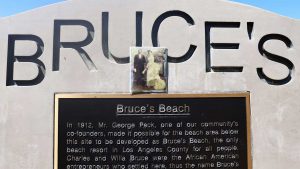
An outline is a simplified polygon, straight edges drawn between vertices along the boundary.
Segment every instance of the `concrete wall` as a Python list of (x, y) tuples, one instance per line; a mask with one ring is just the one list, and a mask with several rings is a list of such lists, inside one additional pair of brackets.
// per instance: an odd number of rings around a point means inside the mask
[[(251, 91), (253, 169), (280, 169), (285, 168), (296, 169), (300, 168), (300, 107), (299, 103), (300, 97), (300, 21), (291, 19), (252, 7), (221, 0), (142, 0), (115, 0), (111, 1), (97, 0), (73, 0), (52, 5), (13, 16), (0, 19), (0, 169), (53, 169), (53, 121), (54, 93), (63, 92), (129, 93), (129, 64), (117, 64), (105, 58), (102, 49), (102, 12), (109, 12), (109, 42), (111, 51), (115, 56), (123, 57), (129, 55), (129, 46), (135, 46), (135, 33), (136, 11), (143, 11), (143, 46), (152, 46), (151, 35), (152, 26), (156, 18), (166, 11), (175, 10), (183, 11), (191, 16), (196, 23), (189, 26), (184, 19), (177, 17), (170, 17), (163, 22), (159, 30), (159, 44), (169, 49), (169, 54), (174, 57), (183, 55), (191, 44), (197, 45), (197, 49), (191, 58), (183, 63), (169, 63), (169, 93), (210, 93), (244, 91)], [(44, 81), (34, 86), (6, 86), (8, 34), (33, 34), (39, 36), (44, 42), (43, 54), (40, 58), (46, 68)], [(78, 53), (72, 49), (61, 49), (60, 66), (60, 71), (52, 71), (54, 19), (78, 19), (87, 20), (92, 23), (95, 29), (93, 42), (84, 48), (96, 66), (96, 70), (89, 70)], [(212, 50), (212, 65), (229, 65), (244, 66), (243, 72), (226, 73), (214, 72), (206, 72), (205, 65), (205, 21), (241, 22), (240, 28), (213, 28), (211, 34), (213, 42), (228, 42), (240, 43), (239, 49), (217, 50)], [(268, 41), (264, 46), (270, 52), (288, 58), (294, 65), (291, 81), (283, 85), (271, 85), (257, 76), (256, 68), (263, 67), (266, 74), (275, 79), (281, 79), (288, 75), (288, 68), (284, 65), (270, 60), (260, 54), (258, 50), (258, 43), (264, 35), (273, 33), (285, 35), (292, 41), (293, 45), (289, 48), (281, 41)], [(15, 62), (14, 79), (33, 79), (37, 73), (36, 64)], [(61, 34), (62, 41), (80, 41), (86, 37), (86, 30), (79, 26), (63, 26)], [(29, 55), (34, 53), (36, 49), (35, 43), (23, 41), (16, 43), (15, 51), (17, 55)], [(247, 22), (254, 22), (252, 38), (248, 38)]]

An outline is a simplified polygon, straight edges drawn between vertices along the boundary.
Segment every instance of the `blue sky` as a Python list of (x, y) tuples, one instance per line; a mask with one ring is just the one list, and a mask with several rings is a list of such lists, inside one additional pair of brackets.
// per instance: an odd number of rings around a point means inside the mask
[[(234, 1), (239, 2), (247, 4), (269, 10), (282, 15), (287, 16), (294, 18), (300, 19), (300, 0), (231, 0)], [(0, 17), (12, 15), (21, 12), (45, 5), (63, 1), (64, 0), (0, 0)]]
[(300, 19), (300, 0), (230, 0), (233, 1), (243, 3), (262, 8), (267, 10), (272, 11), (281, 15), (288, 16), (288, 17)]
[(7, 16), (8, 16), (22, 12), (39, 7), (50, 4), (63, 1), (64, 0), (0, 0), (0, 17)]

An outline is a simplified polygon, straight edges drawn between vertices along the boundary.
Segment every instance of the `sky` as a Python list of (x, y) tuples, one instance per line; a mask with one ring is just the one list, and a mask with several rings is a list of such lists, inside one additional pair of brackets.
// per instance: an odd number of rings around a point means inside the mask
[[(267, 10), (272, 11), (281, 15), (287, 16), (293, 18), (300, 19), (300, 0), (230, 0), (233, 1), (243, 3), (262, 8)], [(32, 9), (46, 5), (58, 2), (65, 1), (63, 0), (0, 0), (0, 17), (8, 16), (12, 15)]]
[(251, 5), (277, 13), (281, 15), (286, 16), (293, 18), (300, 19), (300, 0), (230, 0), (233, 1)]

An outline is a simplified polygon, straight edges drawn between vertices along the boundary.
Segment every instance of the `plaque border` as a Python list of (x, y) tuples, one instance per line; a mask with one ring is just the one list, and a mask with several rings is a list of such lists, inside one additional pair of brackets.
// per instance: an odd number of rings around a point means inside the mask
[(175, 94), (177, 93), (171, 94), (142, 94), (134, 95), (126, 93), (122, 94), (98, 93), (55, 93), (54, 96), (54, 134), (53, 132), (54, 137), (53, 152), (54, 164), (53, 168), (58, 169), (58, 121), (59, 99), (64, 98), (69, 98), (73, 99), (82, 98), (91, 98), (89, 99), (98, 98), (221, 98), (244, 97), (246, 100), (246, 128), (247, 136), (247, 165), (248, 169), (252, 169), (252, 148), (251, 139), (252, 141), (251, 134), (251, 117), (250, 96), (250, 92), (239, 92), (235, 93), (206, 93), (200, 94), (202, 93), (196, 94)]

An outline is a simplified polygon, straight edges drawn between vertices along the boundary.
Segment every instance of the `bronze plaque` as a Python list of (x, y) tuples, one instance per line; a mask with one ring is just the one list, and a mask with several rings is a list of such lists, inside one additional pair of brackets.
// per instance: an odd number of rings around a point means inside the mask
[(109, 94), (55, 94), (55, 121), (54, 148), (54, 169), (155, 169), (190, 168), (224, 168), (252, 169), (250, 134), (250, 93), (217, 94), (151, 94), (147, 95)]

